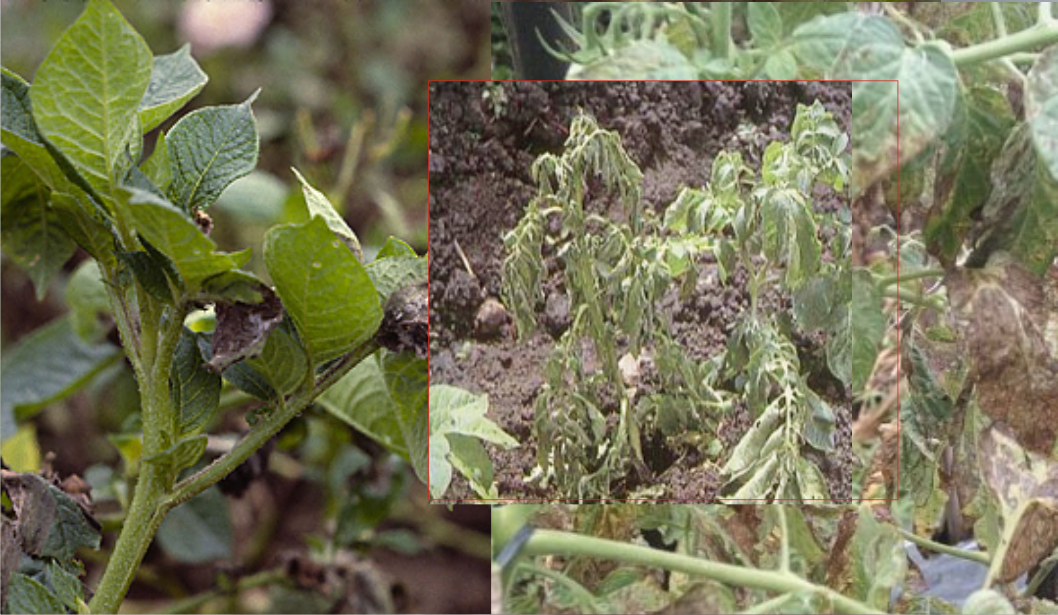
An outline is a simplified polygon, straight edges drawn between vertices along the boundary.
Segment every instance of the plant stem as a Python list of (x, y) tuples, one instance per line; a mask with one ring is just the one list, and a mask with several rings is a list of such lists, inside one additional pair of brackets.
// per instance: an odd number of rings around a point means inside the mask
[(987, 566), (991, 563), (991, 559), (988, 554), (981, 552), (976, 552), (938, 543), (929, 539), (924, 538), (902, 528), (896, 528), (901, 536), (907, 540), (919, 546), (935, 552), (941, 553), (980, 563)]
[(319, 379), (315, 386), (296, 394), (283, 405), (265, 416), (227, 453), (218, 458), (208, 466), (177, 484), (170, 495), (160, 504), (159, 513), (162, 517), (170, 510), (190, 499), (224, 478), (276, 434), (293, 418), (311, 404), (314, 399), (367, 357), (379, 349), (379, 344), (372, 338), (344, 356), (341, 361)]
[(941, 277), (945, 275), (946, 271), (941, 268), (926, 268), (915, 271), (885, 276), (879, 278), (877, 284), (880, 289), (884, 289), (897, 283), (932, 277)]
[[(143, 457), (147, 458), (162, 452), (170, 445), (176, 418), (170, 403), (169, 372), (187, 308), (182, 304), (170, 309), (163, 322), (161, 305), (144, 293), (137, 295), (140, 312), (140, 339), (138, 381), (141, 394), (143, 430)], [(112, 555), (89, 606), (93, 612), (115, 613), (123, 600), (160, 522), (155, 513), (171, 487), (171, 476), (167, 468), (159, 464), (143, 463), (132, 501)], [(114, 312), (120, 330), (132, 329), (129, 312), (123, 310)]]
[(828, 588), (814, 584), (788, 572), (763, 570), (738, 566), (611, 540), (552, 530), (537, 529), (523, 548), (523, 553), (530, 556), (554, 555), (594, 557), (703, 576), (728, 585), (751, 587), (784, 593), (809, 591), (825, 596), (839, 612), (856, 613), (884, 613), (863, 603), (840, 594)]
[(732, 12), (732, 3), (728, 2), (711, 2), (712, 32), (712, 44), (714, 56), (726, 59), (730, 57), (732, 43), (731, 38)]
[(1005, 37), (955, 50), (951, 55), (953, 63), (960, 68), (1000, 58), (1018, 52), (1031, 51), (1042, 46), (1058, 43), (1058, 25), (1051, 19), (1042, 19), (1043, 10), (1041, 7), (1041, 20), (1037, 25)]
[(281, 570), (269, 570), (241, 578), (230, 590), (214, 589), (181, 600), (160, 612), (170, 614), (189, 613), (197, 611), (201, 606), (212, 599), (239, 592), (243, 590), (261, 586), (282, 583), (287, 579), (286, 574)]
[(885, 297), (898, 299), (900, 302), (909, 303), (916, 306), (930, 309), (943, 310), (944, 306), (942, 300), (933, 301), (931, 297), (925, 297), (917, 293), (906, 291), (899, 293), (892, 289), (886, 289), (883, 294)]

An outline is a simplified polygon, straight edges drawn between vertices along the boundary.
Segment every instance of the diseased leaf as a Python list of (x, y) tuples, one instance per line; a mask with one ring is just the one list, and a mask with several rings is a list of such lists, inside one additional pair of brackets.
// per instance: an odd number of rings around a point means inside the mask
[(269, 230), (264, 242), (265, 263), (284, 306), (296, 325), (301, 339), (313, 362), (317, 365), (341, 355), (374, 336), (382, 317), (382, 311), (377, 294), (364, 268), (349, 249), (338, 240), (322, 218), (316, 216), (303, 225), (282, 225)]
[(30, 555), (55, 558), (63, 562), (71, 561), (78, 547), (98, 548), (100, 543), (100, 525), (85, 509), (64, 492), (36, 474), (22, 474), (5, 470), (3, 474), (3, 488), (9, 494), (16, 516), (16, 527), (24, 552)]
[(124, 189), (124, 200), (138, 230), (151, 245), (171, 260), (188, 292), (194, 293), (207, 278), (244, 266), (250, 257), (250, 249), (235, 253), (215, 252), (216, 244), (184, 213), (166, 201), (150, 193), (136, 189)]
[(169, 197), (175, 206), (187, 214), (210, 206), (230, 183), (252, 171), (257, 162), (258, 150), (258, 134), (251, 106), (258, 93), (256, 92), (240, 105), (209, 107), (192, 112), (176, 123), (168, 133), (166, 141), (172, 179), (168, 192)]
[(1032, 145), (1029, 126), (1023, 123), (1013, 130), (992, 167), (990, 178), (993, 190), (981, 213), (981, 222), (976, 227), (981, 231), (975, 239), (975, 251), (966, 259), (966, 267), (981, 267), (995, 251), (1008, 251), (1022, 262), (1031, 271), (1040, 276), (1050, 269), (1058, 252), (1058, 183), (1044, 166)]
[(17, 346), (5, 353), (0, 373), (3, 385), (0, 389), (0, 417), (4, 439), (17, 433), (16, 418), (27, 418), (51, 403), (65, 398), (86, 384), (101, 371), (122, 356), (120, 350), (109, 343), (90, 344), (83, 341), (73, 330), (68, 318), (60, 318), (24, 337)]
[[(854, 79), (852, 107), (853, 191), (858, 194), (875, 182), (889, 175), (898, 165), (911, 160), (947, 130), (953, 115), (958, 89), (958, 74), (948, 54), (933, 43), (925, 43), (913, 48), (906, 48), (902, 35), (891, 21), (883, 17), (853, 12), (814, 19), (794, 31), (795, 52), (804, 63), (835, 79)], [(898, 107), (900, 144), (897, 148), (897, 117)], [(901, 101), (897, 105), (898, 82)]]
[(362, 361), (337, 383), (325, 391), (316, 402), (327, 411), (406, 459), (410, 459), (408, 447), (405, 443), (395, 404), (390, 397), (377, 354)]
[(376, 340), (385, 348), (394, 352), (413, 352), (420, 358), (426, 358), (428, 351), (428, 290), (425, 283), (416, 283), (393, 292), (386, 303), (383, 320), (376, 335)]
[(1014, 123), (1013, 113), (1005, 96), (997, 89), (983, 86), (971, 89), (960, 97), (951, 126), (943, 138), (943, 156), (938, 167), (933, 194), (934, 204), (929, 213), (923, 232), (930, 252), (946, 263), (953, 263), (974, 223), (972, 216), (988, 199), (993, 187), (989, 174), (993, 162), (1002, 149), (1004, 140)]
[(278, 297), (268, 287), (261, 285), (256, 291), (262, 295), (262, 300), (254, 304), (239, 302), (218, 302), (215, 307), (216, 315), (216, 326), (214, 330), (212, 343), (213, 355), (208, 364), (211, 369), (216, 372), (222, 371), (232, 364), (248, 357), (255, 356), (261, 352), (270, 333), (282, 320), (282, 305)]
[[(107, 0), (91, 0), (78, 20), (64, 33), (37, 70), (30, 94), (34, 118), (41, 134), (68, 157), (96, 191), (106, 194), (138, 158), (141, 144), (137, 107), (150, 82), (152, 55), (146, 43)], [(80, 110), (75, 115), (70, 109)]]
[(875, 517), (871, 507), (865, 504), (860, 504), (857, 516), (850, 512), (842, 522), (832, 551), (840, 555), (832, 559), (828, 572), (828, 586), (862, 602), (873, 608), (888, 612), (893, 587), (902, 584), (907, 570), (907, 560), (902, 539), (893, 525), (879, 522)]
[(986, 429), (981, 437), (981, 451), (980, 462), (983, 479), (999, 502), (1003, 520), (1002, 537), (992, 563), (992, 573), (999, 582), (1011, 582), (1031, 569), (1058, 548), (1058, 463), (1044, 456), (1025, 451), (1018, 443), (1005, 425), (998, 424)]
[(331, 231), (349, 247), (360, 261), (363, 261), (363, 253), (358, 238), (329, 200), (324, 194), (312, 186), (296, 169), (292, 167), (292, 170), (302, 186), (305, 200), (307, 205), (310, 217), (318, 216), (324, 219)]
[(189, 42), (171, 54), (154, 56), (152, 69), (148, 86), (143, 97), (139, 102), (138, 109), (142, 132), (146, 133), (156, 127), (182, 107), (204, 87), (208, 81), (208, 77), (191, 56)]
[(158, 530), (157, 537), (159, 543), (169, 556), (189, 564), (199, 564), (220, 559), (226, 559), (232, 557), (233, 531), (227, 501), (217, 488), (211, 487), (191, 500), (179, 506), (167, 515)]
[(984, 269), (955, 269), (946, 276), (945, 284), (948, 289), (961, 351), (969, 366), (969, 380), (975, 387), (980, 408), (986, 415), (1009, 426), (1023, 447), (1044, 455), (1050, 454), (1058, 437), (1058, 423), (1054, 420), (1054, 409), (1058, 407), (1058, 344), (1048, 340), (1058, 322), (1058, 291), (1055, 280), (1048, 275), (1041, 288), (1041, 281), (1003, 253), (996, 253)]
[(197, 432), (213, 418), (219, 405), (221, 385), (221, 378), (217, 373), (209, 369), (199, 350), (194, 334), (184, 326), (181, 332), (172, 361), (170, 380), (170, 393), (172, 408), (178, 413), (179, 419), (179, 436)]
[(786, 267), (785, 281), (787, 286), (795, 289), (817, 273), (821, 262), (821, 246), (816, 236), (816, 227), (807, 201), (802, 193), (791, 187), (763, 187), (759, 192), (764, 254), (774, 263), (784, 263)]
[(1029, 72), (1025, 96), (1025, 117), (1030, 126), (1035, 150), (1043, 166), (1049, 171), (1051, 182), (1058, 182), (1058, 47), (1052, 45), (1041, 54)]

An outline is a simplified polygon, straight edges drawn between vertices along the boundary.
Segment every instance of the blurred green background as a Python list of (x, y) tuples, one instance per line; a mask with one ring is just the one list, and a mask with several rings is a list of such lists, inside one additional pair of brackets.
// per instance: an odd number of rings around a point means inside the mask
[[(223, 251), (253, 247), (255, 256), (249, 267), (262, 276), (261, 241), (269, 226), (307, 218), (301, 190), (290, 167), (295, 167), (315, 186), (325, 192), (359, 236), (368, 261), (391, 234), (402, 238), (423, 254), (427, 245), (427, 79), (488, 79), (490, 71), (489, 20), (485, 3), (472, 0), (211, 0), (111, 0), (157, 55), (173, 52), (186, 43), (210, 79), (203, 92), (159, 129), (166, 131), (183, 115), (202, 106), (240, 103), (260, 87), (254, 109), (260, 135), (258, 170), (233, 184), (208, 211), (215, 223), (212, 237)], [(424, 504), (428, 495), (404, 462), (388, 455), (329, 413), (313, 409), (294, 421), (277, 439), (266, 481), (255, 481), (242, 499), (209, 496), (226, 504), (217, 518), (193, 521), (214, 529), (214, 534), (159, 536), (135, 582), (125, 607), (149, 613), (228, 582), (222, 579), (276, 567), (282, 553), (333, 562), (338, 551), (361, 552), (399, 584), (394, 599), (398, 611), (482, 612), (488, 598), (488, 510), (474, 506), (452, 511)], [(120, 362), (96, 375), (84, 389), (20, 424), (18, 435), (4, 443), (4, 461), (17, 471), (34, 471), (47, 464), (44, 453), (57, 453), (50, 465), (61, 476), (76, 473), (89, 480), (105, 530), (112, 533), (123, 515), (137, 442), (139, 399), (130, 371)], [(83, 1), (0, 0), (0, 58), (4, 66), (32, 82), (39, 63), (85, 6)], [(65, 291), (68, 279), (87, 258), (80, 250), (38, 303), (28, 277), (4, 255), (1, 280), (3, 356), (16, 348), (20, 339), (66, 312)], [(196, 607), (215, 612), (327, 612), (281, 609), (330, 608), (311, 597), (262, 590), (222, 596)], [(246, 429), (243, 411), (253, 407), (237, 391), (226, 391), (222, 404), (228, 411), (209, 429), (221, 447)], [(109, 533), (102, 552), (83, 552), (92, 586), (113, 534)], [(144, 156), (152, 151), (157, 130), (146, 138)], [(208, 502), (190, 513), (211, 514)]]

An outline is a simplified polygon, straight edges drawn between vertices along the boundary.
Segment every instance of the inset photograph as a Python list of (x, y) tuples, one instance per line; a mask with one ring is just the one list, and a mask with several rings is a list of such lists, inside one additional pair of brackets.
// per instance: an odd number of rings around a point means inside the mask
[(878, 363), (886, 322), (876, 284), (849, 267), (894, 237), (872, 233), (870, 219), (890, 216), (880, 199), (853, 219), (848, 196), (851, 85), (847, 82), (432, 82), (430, 93), (430, 375), (433, 393), (440, 384), (474, 400), (488, 427), (487, 458), (460, 453), (467, 429), (444, 436), (452, 426), (431, 415), (431, 463), (443, 460), (455, 467), (430, 492), (446, 499), (536, 498), (590, 500), (843, 500), (865, 498), (870, 461), (881, 448), (881, 430), (865, 423), (862, 439), (854, 443), (853, 427), (884, 395), (865, 403), (861, 392), (895, 386), (895, 358)]

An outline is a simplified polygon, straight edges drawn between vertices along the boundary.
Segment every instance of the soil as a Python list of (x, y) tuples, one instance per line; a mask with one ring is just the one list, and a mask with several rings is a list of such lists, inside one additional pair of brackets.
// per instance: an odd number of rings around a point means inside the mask
[[(662, 213), (683, 186), (705, 185), (713, 159), (720, 150), (739, 150), (751, 168), (757, 168), (765, 146), (772, 140), (786, 140), (798, 104), (819, 100), (848, 131), (852, 90), (846, 82), (432, 82), (430, 87), (429, 194), (430, 302), (430, 383), (446, 383), (489, 395), (489, 416), (524, 445), (507, 452), (490, 446), (500, 495), (519, 498), (555, 496), (523, 481), (536, 463), (532, 429), (534, 399), (544, 381), (544, 368), (554, 341), (570, 323), (560, 268), (552, 255), (546, 259), (545, 303), (540, 308), (541, 331), (518, 343), (511, 327), (482, 327), (479, 311), (488, 299), (489, 313), (500, 296), (504, 233), (515, 225), (536, 189), (528, 171), (534, 159), (544, 152), (560, 153), (570, 121), (580, 109), (591, 113), (603, 127), (618, 131), (628, 152), (644, 173), (644, 197), (647, 205)], [(737, 270), (728, 285), (718, 283), (715, 263), (705, 256), (698, 264), (699, 281), (692, 297), (682, 303), (674, 289), (657, 306), (672, 317), (674, 336), (691, 356), (701, 360), (721, 353), (738, 314), (749, 305), (744, 272)], [(705, 499), (715, 496), (719, 487), (716, 471), (702, 465), (699, 455), (657, 451), (651, 468), (666, 487), (666, 498)], [(839, 410), (839, 422), (848, 424), (849, 402), (843, 389), (824, 394)], [(752, 421), (732, 417), (720, 439), (735, 442)], [(816, 209), (831, 212), (842, 204), (834, 193), (816, 193), (813, 199)], [(789, 309), (789, 297), (775, 290), (764, 297), (764, 305), (776, 310)], [(474, 498), (464, 481), (456, 481), (447, 497)], [(807, 358), (820, 355), (819, 340), (798, 340)], [(610, 497), (626, 497), (637, 481), (618, 483)], [(587, 208), (606, 212), (608, 202), (588, 202)], [(815, 384), (834, 381), (826, 372), (813, 376)], [(848, 470), (829, 476), (834, 487)]]

